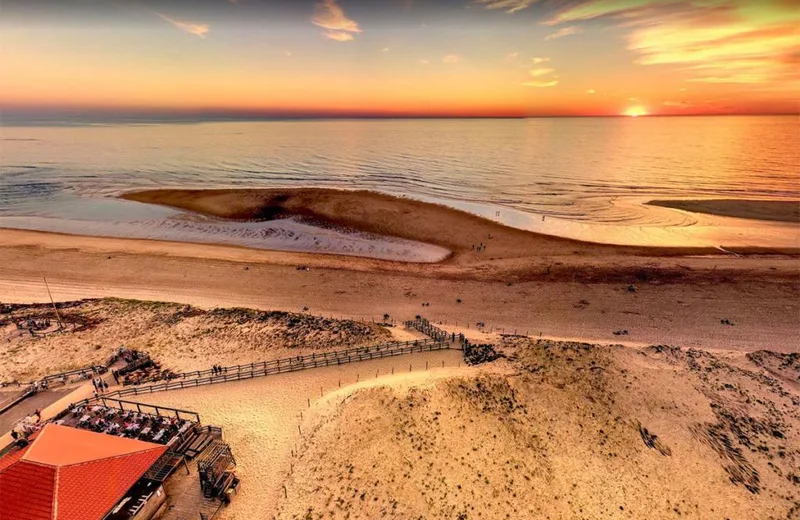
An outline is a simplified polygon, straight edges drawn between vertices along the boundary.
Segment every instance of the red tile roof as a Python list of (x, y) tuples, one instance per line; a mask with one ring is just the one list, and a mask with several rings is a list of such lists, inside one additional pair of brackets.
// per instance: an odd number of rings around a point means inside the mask
[(168, 448), (161, 445), (86, 431), (63, 426), (48, 424), (28, 448), (8, 454), (0, 460), (0, 520), (88, 520), (101, 519), (124, 495), (127, 491)]

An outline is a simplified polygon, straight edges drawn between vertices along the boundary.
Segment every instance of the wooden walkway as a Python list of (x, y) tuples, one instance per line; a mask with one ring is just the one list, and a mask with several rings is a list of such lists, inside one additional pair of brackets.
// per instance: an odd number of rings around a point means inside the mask
[(222, 507), (222, 503), (218, 500), (205, 498), (200, 485), (196, 465), (191, 463), (189, 475), (178, 470), (165, 484), (168, 500), (166, 511), (160, 518), (164, 520), (189, 520), (212, 519)]
[(451, 349), (453, 345), (448, 341), (436, 339), (427, 339), (398, 343), (390, 343), (366, 347), (361, 347), (338, 351), (326, 352), (249, 364), (224, 367), (217, 374), (210, 370), (190, 373), (195, 377), (188, 376), (159, 383), (132, 387), (114, 391), (101, 396), (107, 398), (114, 398), (208, 385), (248, 379), (348, 363), (416, 353)]

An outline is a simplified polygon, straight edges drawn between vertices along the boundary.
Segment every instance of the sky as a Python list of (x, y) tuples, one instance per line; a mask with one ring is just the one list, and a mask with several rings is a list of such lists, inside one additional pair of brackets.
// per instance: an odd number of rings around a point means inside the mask
[(95, 0), (4, 0), (0, 17), (0, 107), (4, 119), (85, 116), (164, 118), (334, 117), (485, 117), (798, 113), (800, 81), (800, 0)]

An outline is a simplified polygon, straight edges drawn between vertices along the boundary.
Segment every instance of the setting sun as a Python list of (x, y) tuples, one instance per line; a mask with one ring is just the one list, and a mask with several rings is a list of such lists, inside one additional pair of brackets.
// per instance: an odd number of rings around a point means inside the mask
[(646, 111), (643, 107), (639, 106), (635, 106), (627, 109), (623, 114), (627, 116), (634, 117), (644, 116), (648, 115)]

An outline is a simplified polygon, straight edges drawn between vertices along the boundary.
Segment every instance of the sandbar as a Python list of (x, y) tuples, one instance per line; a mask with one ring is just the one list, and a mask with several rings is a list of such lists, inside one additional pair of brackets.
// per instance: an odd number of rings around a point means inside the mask
[(800, 201), (725, 199), (710, 199), (706, 200), (653, 200), (646, 203), (649, 205), (677, 209), (694, 213), (698, 213), (755, 220), (782, 222), (800, 223)]

